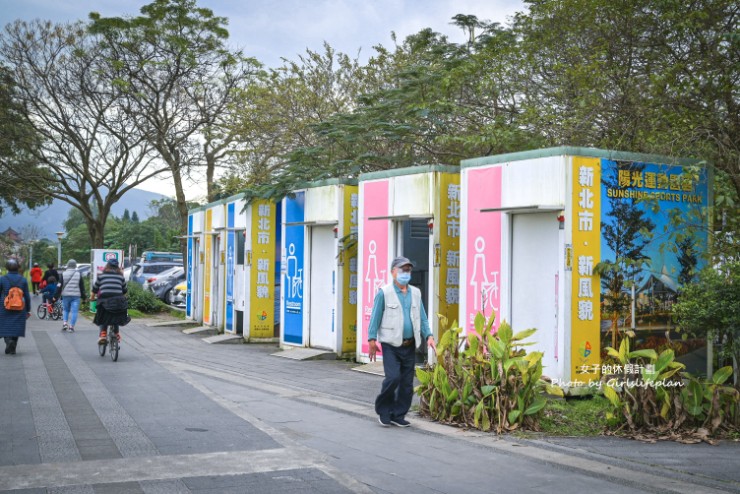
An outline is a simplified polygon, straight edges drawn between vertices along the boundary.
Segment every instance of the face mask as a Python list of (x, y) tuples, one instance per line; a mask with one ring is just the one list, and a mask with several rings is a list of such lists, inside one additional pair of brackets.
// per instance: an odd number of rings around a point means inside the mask
[(399, 284), (403, 285), (407, 285), (410, 282), (411, 278), (411, 273), (405, 272), (401, 272), (397, 274), (396, 280)]

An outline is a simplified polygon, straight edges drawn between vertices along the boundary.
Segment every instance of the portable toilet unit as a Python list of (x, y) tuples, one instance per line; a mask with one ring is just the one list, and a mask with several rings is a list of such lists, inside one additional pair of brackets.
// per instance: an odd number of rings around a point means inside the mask
[(601, 262), (623, 263), (630, 258), (648, 258), (650, 263), (625, 275), (636, 289), (633, 321), (617, 319), (621, 327), (633, 325), (638, 335), (646, 333), (660, 311), (666, 319), (658, 330), (670, 329), (670, 311), (666, 309), (664, 295), (659, 302), (647, 286), (655, 279), (661, 281), (661, 289), (675, 297), (680, 274), (698, 267), (698, 256), (691, 267), (675, 253), (670, 216), (677, 213), (696, 219), (697, 251), (706, 247), (707, 207), (710, 202), (707, 170), (686, 167), (694, 162), (658, 156), (586, 148), (560, 147), (466, 160), (462, 162), (462, 208), (460, 324), (467, 331), (471, 330), (477, 313), (496, 316), (495, 328), (504, 319), (517, 331), (530, 328), (539, 329), (529, 340), (537, 343), (527, 349), (543, 351), (544, 373), (568, 389), (597, 383), (601, 372), (602, 340), (613, 324), (607, 303), (611, 290), (628, 293), (628, 284), (614, 284), (615, 278), (594, 274), (594, 267)]
[(334, 179), (312, 183), (284, 198), (282, 204), (283, 247), (281, 265), (282, 271), (281, 323), (280, 340), (281, 346), (297, 346), (328, 350), (339, 355), (354, 352), (356, 344), (357, 266), (356, 250), (358, 189), (356, 181)]
[(275, 320), (276, 250), (279, 236), (278, 231), (277, 205), (273, 201), (263, 200), (253, 200), (248, 203), (243, 193), (224, 200), (226, 218), (224, 286), (224, 312), (223, 317), (225, 333), (242, 335), (245, 341), (271, 341), (275, 339)]
[(204, 208), (200, 207), (189, 211), (188, 216), (186, 269), (186, 318), (195, 321), (202, 322), (203, 318), (203, 269), (205, 257), (203, 252), (204, 240), (205, 212)]
[(395, 257), (403, 255), (415, 263), (410, 284), (419, 288), (432, 332), (437, 338), (445, 327), (441, 326), (437, 314), (445, 316), (451, 325), (458, 316), (461, 208), (459, 167), (442, 165), (427, 165), (368, 173), (360, 176), (359, 286), (358, 293), (359, 299), (358, 316), (361, 334), (357, 343), (356, 356), (358, 361), (368, 362), (368, 328), (375, 296), (380, 287), (391, 281), (390, 264)]
[(225, 287), (225, 260), (226, 226), (225, 210), (223, 201), (218, 201), (204, 206), (204, 243), (203, 248), (204, 260), (202, 272), (203, 280), (202, 303), (202, 324), (221, 330), (224, 325)]

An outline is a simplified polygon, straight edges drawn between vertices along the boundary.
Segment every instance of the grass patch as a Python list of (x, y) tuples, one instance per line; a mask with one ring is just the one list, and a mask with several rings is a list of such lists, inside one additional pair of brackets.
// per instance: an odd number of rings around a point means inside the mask
[(601, 434), (606, 429), (606, 420), (605, 413), (608, 407), (608, 401), (603, 397), (598, 395), (590, 397), (574, 397), (563, 400), (549, 400), (545, 408), (540, 423), (541, 432), (552, 436), (592, 436)]
[(128, 309), (128, 313), (129, 317), (133, 318), (137, 318), (148, 317), (147, 314), (135, 309)]

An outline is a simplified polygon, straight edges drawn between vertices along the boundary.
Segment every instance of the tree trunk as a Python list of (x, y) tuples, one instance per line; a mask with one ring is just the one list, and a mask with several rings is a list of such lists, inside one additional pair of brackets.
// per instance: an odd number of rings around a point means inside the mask
[(207, 202), (209, 203), (215, 201), (214, 181), (215, 169), (215, 160), (210, 156), (206, 155), (206, 174), (207, 196)]
[[(180, 216), (181, 229), (180, 234), (183, 235), (187, 235), (188, 213), (187, 203), (184, 192), (182, 182), (182, 178), (179, 173), (179, 169), (171, 165), (172, 176), (173, 174), (173, 180), (175, 187), (176, 203), (178, 212)], [(180, 239), (180, 247), (183, 254), (183, 259), (187, 259), (187, 243), (184, 239)]]

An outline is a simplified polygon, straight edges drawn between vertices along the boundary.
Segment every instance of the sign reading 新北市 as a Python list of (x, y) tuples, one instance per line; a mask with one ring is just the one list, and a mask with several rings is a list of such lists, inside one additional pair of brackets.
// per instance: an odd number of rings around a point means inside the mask
[(592, 272), (600, 257), (600, 202), (599, 198), (600, 168), (599, 158), (573, 157), (573, 186), (572, 243), (574, 264), (572, 273), (571, 304), (571, 380), (578, 385), (586, 385), (597, 380), (599, 376), (597, 367), (600, 362), (599, 315), (599, 288), (600, 278)]
[[(442, 290), (440, 297), (439, 313), (445, 316), (451, 325), (457, 318), (459, 307), (460, 275), (460, 247), (461, 221), (461, 196), (460, 175), (456, 173), (441, 173), (440, 178), (440, 203), (439, 248), (435, 248), (435, 257), (439, 255), (438, 259), (434, 258), (434, 265), (439, 267), (440, 290)], [(439, 339), (446, 328), (440, 327)]]
[[(346, 296), (342, 297), (343, 308), (342, 313), (342, 325), (343, 333), (342, 352), (352, 352), (356, 349), (357, 329), (357, 312), (358, 274), (357, 243), (352, 248), (342, 251), (342, 264), (341, 269)], [(358, 215), (359, 199), (358, 186), (344, 185), (344, 212), (342, 236), (346, 247), (348, 242), (356, 241), (358, 233), (359, 220)]]
[(276, 236), (275, 231), (276, 205), (269, 201), (257, 200), (252, 202), (251, 207), (252, 216), (251, 221), (251, 258), (250, 285), (251, 289), (250, 302), (250, 315), (251, 321), (250, 338), (272, 338), (274, 330), (274, 276), (275, 248)]

